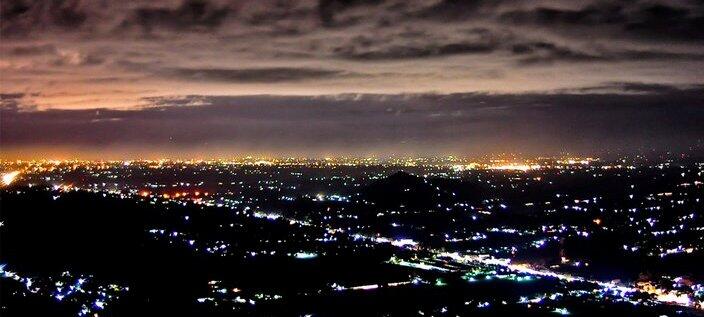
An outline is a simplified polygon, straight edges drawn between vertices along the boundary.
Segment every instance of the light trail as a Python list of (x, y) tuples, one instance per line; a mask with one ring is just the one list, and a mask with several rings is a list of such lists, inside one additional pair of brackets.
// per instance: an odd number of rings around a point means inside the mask
[(686, 294), (676, 294), (672, 292), (664, 293), (657, 290), (653, 291), (649, 291), (634, 287), (619, 284), (612, 282), (607, 282), (576, 276), (565, 274), (543, 269), (535, 269), (526, 264), (512, 264), (509, 259), (499, 259), (484, 255), (461, 255), (458, 253), (436, 252), (438, 257), (448, 258), (462, 264), (475, 263), (486, 265), (492, 265), (504, 267), (515, 272), (537, 276), (550, 277), (569, 282), (582, 282), (594, 284), (608, 290), (613, 294), (625, 298), (625, 294), (642, 292), (656, 295), (655, 300), (661, 304), (675, 305), (689, 307), (695, 307), (693, 302)]

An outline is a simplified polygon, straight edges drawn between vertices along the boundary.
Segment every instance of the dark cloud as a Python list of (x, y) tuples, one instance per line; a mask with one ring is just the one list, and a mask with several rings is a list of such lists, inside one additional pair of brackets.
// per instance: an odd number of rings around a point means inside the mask
[(251, 82), (274, 83), (292, 81), (298, 81), (316, 79), (327, 79), (354, 75), (348, 72), (330, 69), (310, 68), (276, 67), (268, 68), (242, 68), (238, 69), (232, 68), (168, 68), (157, 71), (159, 75), (183, 80), (196, 81), (239, 82)]
[[(23, 93), (0, 93), (0, 113), (4, 112), (8, 112), (31, 111), (36, 110), (36, 105), (26, 100), (27, 94)], [(0, 117), (0, 124), (2, 120)]]
[(417, 12), (413, 12), (411, 16), (418, 18), (438, 19), (444, 21), (451, 21), (469, 18), (487, 10), (491, 10), (501, 5), (505, 1), (495, 0), (442, 0), (430, 6), (422, 9)]
[[(691, 145), (704, 134), (704, 86), (683, 87), (635, 83), (613, 83), (602, 86), (612, 88), (610, 92), (590, 91), (537, 94), (482, 94), (478, 93), (439, 95), (435, 94), (298, 96), (195, 96), (154, 98), (150, 99), (154, 106), (136, 110), (112, 110), (104, 109), (21, 112), (11, 109), (3, 108), (0, 142), (7, 147), (30, 146), (83, 147), (93, 149), (105, 147), (113, 150), (132, 147), (155, 149), (173, 147), (186, 151), (191, 148), (198, 148), (201, 154), (267, 151), (271, 153), (294, 153), (314, 155), (321, 153), (466, 153), (490, 152), (499, 150), (520, 151), (531, 153), (554, 153), (558, 151), (587, 152), (613, 150), (634, 151), (640, 149), (674, 149)], [(638, 94), (627, 93), (636, 90)]]
[(39, 55), (48, 54), (57, 54), (58, 50), (55, 45), (51, 44), (41, 44), (39, 45), (22, 45), (14, 47), (10, 50), (10, 54), (14, 55), (23, 56)]
[(416, 33), (406, 38), (396, 34), (389, 38), (376, 38), (368, 36), (360, 36), (353, 38), (347, 43), (333, 48), (332, 53), (338, 57), (355, 60), (380, 60), (417, 59), (456, 55), (487, 54), (497, 52), (509, 52), (516, 58), (519, 65), (528, 65), (545, 64), (557, 62), (574, 62), (578, 63), (595, 62), (618, 62), (664, 60), (672, 61), (683, 60), (696, 60), (704, 58), (704, 54), (687, 52), (673, 52), (656, 49), (628, 49), (613, 47), (580, 45), (570, 44), (573, 46), (546, 41), (527, 41), (517, 34), (504, 30), (499, 32), (484, 28), (474, 28), (463, 32), (466, 39), (461, 41), (440, 39), (421, 33)]
[(239, 68), (195, 67), (161, 67), (160, 63), (154, 63), (134, 62), (127, 60), (118, 60), (114, 64), (119, 67), (128, 71), (142, 73), (156, 77), (186, 81), (208, 82), (253, 83), (270, 83), (293, 82), (311, 80), (318, 80), (355, 77), (361, 75), (353, 72), (335, 69), (321, 68), (297, 67), (273, 67)]
[(663, 94), (666, 93), (672, 93), (677, 91), (688, 90), (698, 91), (704, 90), (704, 85), (701, 85), (693, 87), (681, 87), (669, 85), (662, 84), (644, 83), (612, 83), (611, 85), (619, 87), (624, 91), (629, 92), (634, 91), (634, 92), (657, 93)]
[(606, 2), (602, 1), (589, 4), (577, 9), (565, 9), (549, 7), (539, 7), (531, 9), (516, 9), (503, 12), (499, 16), (501, 21), (519, 24), (531, 24), (554, 28), (589, 27), (592, 36), (614, 36), (618, 35), (648, 40), (700, 40), (704, 39), (704, 3), (700, 1), (626, 1)]
[(608, 58), (602, 55), (575, 50), (567, 47), (557, 45), (553, 43), (543, 42), (533, 42), (531, 43), (524, 43), (514, 44), (512, 47), (512, 52), (516, 55), (520, 56), (519, 63), (524, 64), (547, 63), (558, 61), (580, 62), (595, 61), (602, 61)]
[(3, 0), (0, 4), (0, 11), (2, 11), (2, 32), (4, 36), (22, 36), (36, 29), (49, 29), (56, 27), (61, 29), (72, 30), (80, 28), (88, 19), (92, 13), (89, 8), (90, 4), (80, 0), (39, 0), (35, 1), (17, 0)]
[(347, 9), (351, 7), (363, 5), (376, 5), (380, 4), (384, 2), (383, 0), (318, 0), (318, 11), (320, 20), (323, 26), (329, 27), (338, 25), (346, 23), (341, 23), (335, 19), (336, 14)]
[[(315, 20), (319, 15), (319, 11), (314, 7), (299, 6), (300, 1), (276, 1), (272, 4), (249, 12), (242, 12), (240, 18), (250, 25), (261, 26), (272, 26), (275, 28), (281, 28), (280, 32), (286, 33), (286, 29), (292, 34), (298, 34), (299, 30), (307, 19)], [(244, 11), (248, 9), (246, 4), (243, 4), (240, 11)]]
[(177, 8), (166, 8), (142, 7), (135, 10), (128, 19), (123, 22), (122, 27), (128, 27), (136, 25), (142, 29), (145, 33), (150, 33), (157, 28), (166, 28), (178, 30), (198, 29), (209, 30), (219, 27), (230, 12), (231, 8), (228, 6), (217, 6), (205, 0), (184, 0)]
[[(1, 84), (6, 91), (40, 91), (51, 97), (33, 98), (41, 107), (88, 108), (98, 103), (115, 107), (142, 105), (143, 90), (151, 95), (202, 94), (281, 93), (282, 86), (291, 94), (355, 92), (451, 92), (462, 91), (509, 92), (540, 91), (599, 85), (603, 81), (637, 81), (657, 83), (696, 83), (702, 80), (698, 72), (704, 62), (701, 20), (704, 10), (704, 2), (696, 0), (536, 1), (390, 0), (127, 0), (2, 0)], [(615, 84), (592, 92), (612, 91), (627, 94), (644, 94)], [(185, 105), (208, 104), (211, 100), (190, 101)], [(457, 114), (438, 114), (435, 118), (458, 118)], [(115, 87), (124, 88), (125, 93), (112, 93)]]
[(688, 95), (692, 95), (694, 103), (701, 102), (701, 98), (696, 96), (697, 93), (704, 91), (704, 85), (681, 85), (681, 86), (662, 84), (652, 83), (628, 82), (611, 82), (606, 84), (590, 87), (585, 87), (574, 90), (574, 91), (590, 93), (634, 93), (654, 95), (668, 95), (673, 94), (681, 96)]
[(145, 5), (141, 4), (133, 6), (125, 5), (119, 1), (56, 0), (2, 0), (2, 31), (5, 36), (22, 37), (35, 32), (84, 32), (97, 35), (112, 35), (111, 30), (136, 28), (148, 34), (157, 29), (163, 29), (179, 31), (188, 30), (211, 30), (220, 26), (228, 15), (232, 14), (232, 7), (228, 5), (218, 6), (207, 0), (179, 0), (175, 5), (173, 1), (155, 1)]
[[(134, 33), (149, 34), (155, 42), (175, 50), (169, 36), (158, 37), (163, 33), (179, 36), (185, 32), (201, 31), (223, 41), (214, 44), (238, 47), (238, 51), (265, 52), (267, 57), (319, 57), (325, 54), (344, 59), (365, 60), (419, 59), (451, 55), (467, 55), (512, 52), (520, 65), (548, 63), (556, 61), (579, 62), (616, 62), (625, 60), (696, 59), (702, 54), (695, 54), (698, 44), (690, 43), (694, 47), (673, 47), (671, 53), (640, 47), (630, 43), (605, 49), (584, 49), (588, 45), (617, 38), (657, 44), (665, 39), (696, 42), (704, 38), (704, 2), (691, 0), (579, 1), (533, 2), (529, 1), (441, 0), (431, 2), (418, 0), (306, 0), (282, 1), (158, 0), (127, 5), (117, 1), (45, 0), (36, 1), (8, 0), (2, 2), (2, 29), (5, 36), (42, 31), (54, 37), (66, 33), (81, 32), (94, 38), (108, 37), (117, 41), (128, 41)], [(28, 48), (25, 52), (18, 48), (17, 54), (38, 54)], [(334, 33), (345, 28), (345, 33)]]
[(497, 48), (496, 44), (490, 43), (456, 42), (458, 43), (453, 43), (435, 44), (419, 46), (400, 45), (381, 48), (363, 49), (352, 46), (335, 48), (334, 53), (345, 58), (363, 60), (381, 60), (404, 59), (435, 57), (451, 55), (466, 54), (491, 53)]
[(683, 8), (673, 7), (661, 4), (654, 5), (645, 7), (635, 13), (625, 26), (626, 31), (631, 32), (645, 36), (660, 38), (668, 38), (704, 40), (704, 11), (701, 6), (696, 9)]
[(519, 58), (517, 62), (521, 65), (527, 65), (551, 63), (556, 62), (626, 62), (649, 61), (657, 60), (664, 61), (695, 60), (704, 58), (704, 54), (691, 53), (687, 52), (671, 52), (658, 50), (628, 49), (610, 49), (602, 47), (593, 47), (589, 49), (579, 48), (573, 48), (543, 41), (537, 42), (519, 42), (511, 46), (511, 52)]
[(32, 8), (29, 4), (24, 1), (18, 0), (9, 0), (0, 2), (0, 16), (3, 21), (12, 20), (17, 18), (28, 12)]
[[(508, 24), (519, 25), (537, 25), (560, 34), (589, 32), (591, 38), (621, 36), (644, 39), (704, 40), (704, 2), (692, 0), (576, 1), (557, 1), (553, 3), (524, 1), (450, 0), (429, 1), (414, 0), (321, 0), (265, 1), (169, 0), (158, 0), (127, 5), (119, 1), (55, 0), (2, 0), (2, 31), (7, 35), (25, 34), (36, 30), (54, 33), (59, 30), (98, 33), (114, 29), (136, 29), (149, 33), (162, 29), (173, 31), (217, 31), (229, 21), (256, 26), (266, 26), (278, 31), (286, 30), (294, 36), (304, 32), (316, 32), (314, 26), (331, 27), (348, 27), (363, 24), (371, 28), (381, 29), (430, 22), (438, 25), (424, 25), (430, 29), (443, 25), (463, 23), (479, 23), (491, 29)], [(240, 28), (242, 24), (227, 25)]]
[(344, 45), (333, 48), (333, 54), (347, 59), (368, 60), (385, 60), (402, 59), (425, 58), (464, 54), (482, 54), (491, 53), (502, 45), (500, 36), (486, 29), (477, 28), (466, 31), (465, 41), (441, 41), (430, 39), (425, 39), (424, 33), (417, 33), (406, 37), (406, 43), (399, 44), (393, 43), (391, 39), (375, 39), (365, 36), (356, 37)]
[(594, 25), (622, 23), (626, 21), (626, 17), (623, 6), (619, 4), (607, 4), (599, 6), (589, 5), (580, 9), (561, 9), (545, 7), (540, 7), (529, 10), (512, 10), (505, 12), (500, 15), (501, 20), (521, 24), (528, 24), (555, 25), (559, 24), (566, 25), (585, 25), (589, 26)]

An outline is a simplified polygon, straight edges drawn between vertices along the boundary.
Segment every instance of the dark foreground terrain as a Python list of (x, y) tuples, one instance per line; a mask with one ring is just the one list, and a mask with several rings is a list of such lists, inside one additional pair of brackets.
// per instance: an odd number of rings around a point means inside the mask
[[(24, 174), (24, 179), (0, 190), (0, 266), (0, 313), (4, 316), (227, 316), (240, 315), (269, 316), (432, 316), (479, 315), (538, 316), (570, 315), (585, 316), (702, 316), (704, 261), (702, 247), (704, 238), (702, 164), (683, 166), (524, 171), (460, 171), (381, 168), (365, 170), (314, 169), (283, 167), (242, 167), (226, 171), (243, 176), (229, 178), (202, 166), (172, 167), (167, 174), (175, 178), (204, 178), (176, 181), (164, 175), (135, 176), (142, 168), (115, 167), (111, 175), (123, 175), (107, 186), (90, 168)], [(230, 187), (222, 185), (225, 178), (232, 181)]]

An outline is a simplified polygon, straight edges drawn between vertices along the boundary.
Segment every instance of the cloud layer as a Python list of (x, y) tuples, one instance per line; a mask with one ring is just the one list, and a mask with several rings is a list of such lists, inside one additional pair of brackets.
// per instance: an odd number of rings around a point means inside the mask
[(695, 0), (583, 1), (342, 0), (252, 1), (158, 0), (154, 1), (10, 0), (2, 1), (2, 42), (0, 46), (3, 93), (39, 93), (33, 102), (41, 108), (139, 107), (142, 98), (178, 94), (208, 95), (382, 93), (432, 92), (449, 93), (474, 91), (507, 93), (546, 91), (595, 85), (609, 81), (651, 82), (657, 84), (696, 84), (702, 81), (698, 70), (704, 66), (704, 3)]
[(536, 1), (392, 0), (136, 0), (132, 1), (44, 0), (2, 0), (1, 5), (0, 77), (1, 137), (4, 149), (68, 148), (138, 149), (141, 144), (167, 152), (186, 148), (204, 153), (244, 151), (378, 152), (385, 148), (391, 151), (449, 152), (503, 150), (589, 150), (601, 146), (616, 149), (694, 143), (701, 138), (702, 92), (704, 61), (704, 2), (695, 0)]
[[(704, 113), (704, 86), (679, 87), (636, 83), (610, 83), (600, 86), (549, 94), (489, 94), (473, 93), (444, 95), (436, 94), (302, 96), (191, 96), (148, 99), (149, 107), (132, 110), (112, 110), (108, 109), (24, 111), (10, 103), (1, 109), (0, 142), (5, 149), (18, 153), (27, 148), (51, 149), (54, 155), (64, 156), (70, 153), (81, 156), (146, 157), (170, 156), (174, 157), (218, 157), (249, 153), (303, 155), (358, 154), (478, 154), (515, 151), (533, 154), (553, 154), (563, 152), (601, 154), (612, 152), (628, 153), (656, 150), (683, 150), (702, 142)], [(17, 102), (24, 96), (16, 95), (4, 99)]]

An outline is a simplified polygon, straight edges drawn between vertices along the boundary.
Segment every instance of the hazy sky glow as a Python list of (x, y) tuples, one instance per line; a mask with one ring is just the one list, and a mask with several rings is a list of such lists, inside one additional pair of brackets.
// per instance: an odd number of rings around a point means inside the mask
[(60, 0), (32, 1), (2, 0), (0, 58), (0, 139), (3, 157), (81, 156), (146, 157), (163, 155), (213, 157), (248, 153), (313, 155), (338, 154), (471, 154), (510, 151), (541, 153), (683, 148), (696, 144), (703, 136), (704, 4), (700, 1), (482, 1), (336, 0), (304, 1), (98, 1)]

